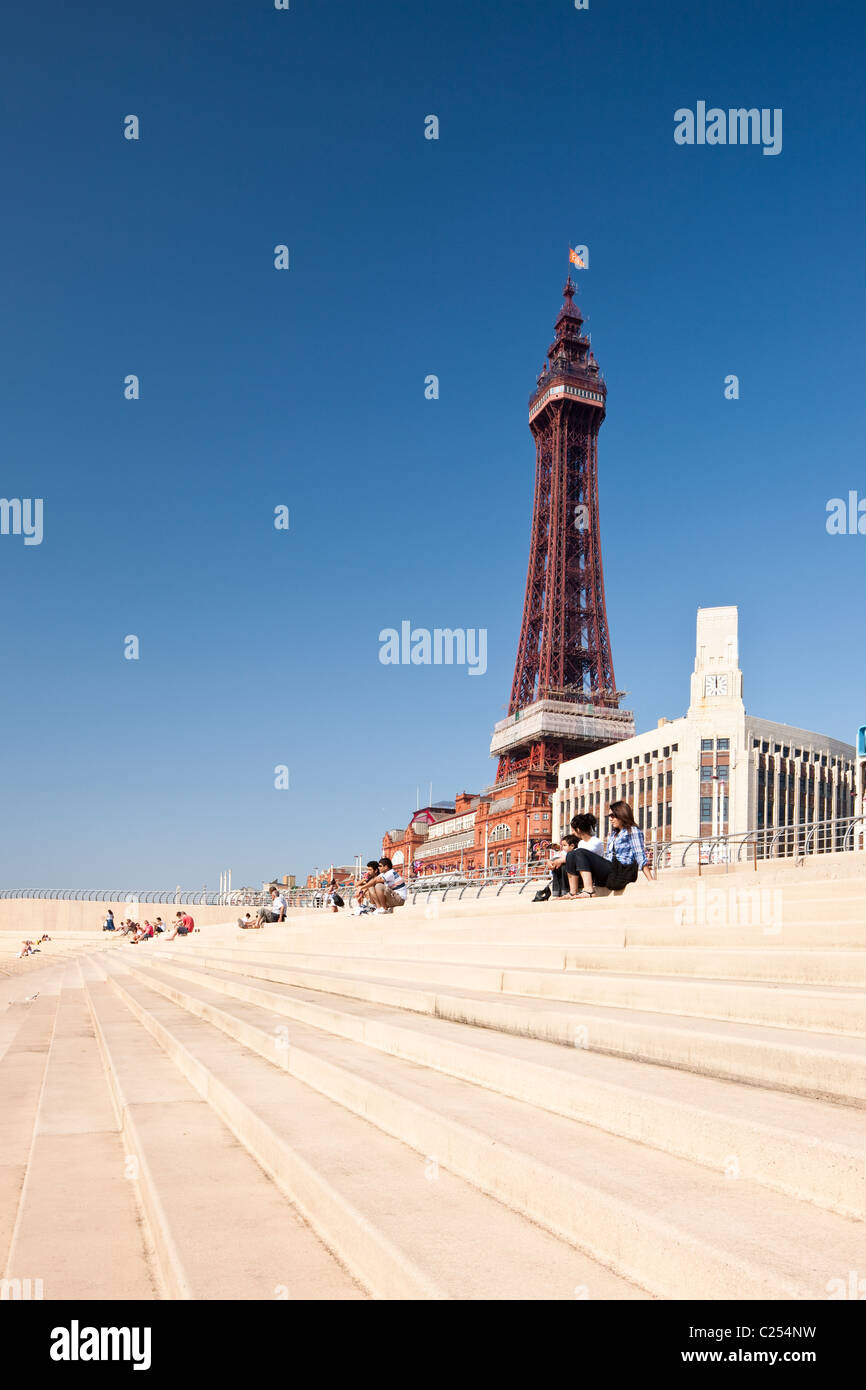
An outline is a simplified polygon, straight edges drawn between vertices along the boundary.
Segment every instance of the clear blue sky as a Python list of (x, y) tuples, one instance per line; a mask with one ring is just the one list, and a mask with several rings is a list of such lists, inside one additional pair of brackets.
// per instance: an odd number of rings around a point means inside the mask
[[(418, 786), (440, 798), (493, 780), (488, 737), (508, 701), (526, 574), (534, 463), (525, 407), (558, 310), (569, 241), (591, 248), (579, 295), (610, 394), (599, 446), (603, 553), (616, 676), (642, 728), (686, 708), (697, 605), (738, 603), (747, 709), (848, 740), (866, 716), (863, 626), (865, 536), (827, 536), (826, 500), (865, 487), (862, 4), (735, 0), (722, 6), (595, 0), (581, 13), (568, 0), (294, 1), (286, 14), (263, 0), (63, 4), (52, 1), (6, 14), (2, 66), (3, 168), (2, 496), (45, 498), (44, 543), (0, 535), (3, 730), (0, 883), (6, 886), (212, 886), (225, 866), (238, 884), (377, 852), (384, 828), (406, 824)], [(488, 629), (488, 671), (380, 665), (378, 632), (407, 618), (415, 625)], [(697, 103), (783, 109), (783, 149), (676, 146), (673, 111)], [(123, 400), (125, 374), (141, 376), (141, 400)], [(289, 244), (291, 270), (273, 269), (275, 244)], [(288, 534), (271, 526), (278, 503), (292, 510)], [(723, 399), (725, 374), (739, 375), (741, 399)], [(274, 765), (290, 767), (290, 790), (273, 789)], [(425, 374), (440, 376), (440, 400), (424, 400)], [(140, 637), (140, 661), (123, 659), (125, 635)], [(121, 134), (128, 113), (142, 122), (137, 144)], [(422, 138), (428, 113), (441, 120), (439, 142)]]

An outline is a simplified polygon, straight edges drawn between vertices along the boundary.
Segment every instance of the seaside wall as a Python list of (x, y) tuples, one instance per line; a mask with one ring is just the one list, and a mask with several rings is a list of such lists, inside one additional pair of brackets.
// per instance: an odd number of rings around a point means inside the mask
[(115, 919), (118, 923), (128, 917), (140, 922), (161, 916), (166, 924), (171, 924), (178, 910), (189, 911), (198, 926), (235, 921), (249, 910), (254, 917), (257, 909), (222, 906), (137, 903), (132, 899), (113, 902), (76, 901), (52, 899), (0, 899), (0, 931), (21, 930), (23, 936), (34, 936), (46, 932), (100, 932), (109, 907), (113, 908)]

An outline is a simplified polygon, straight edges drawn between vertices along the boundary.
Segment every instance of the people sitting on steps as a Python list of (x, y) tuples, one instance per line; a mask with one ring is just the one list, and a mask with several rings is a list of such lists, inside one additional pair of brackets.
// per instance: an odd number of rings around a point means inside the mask
[(402, 877), (394, 868), (390, 857), (381, 857), (377, 865), (378, 872), (370, 877), (362, 886), (358, 893), (368, 901), (375, 904), (375, 913), (390, 913), (397, 907), (402, 907), (405, 903), (407, 895), (407, 887)]
[(566, 858), (566, 867), (569, 883), (569, 899), (595, 897), (595, 883), (606, 887), (616, 894), (621, 894), (629, 883), (635, 882), (640, 870), (649, 881), (653, 882), (642, 832), (635, 822), (632, 808), (628, 802), (622, 800), (612, 803), (609, 810), (610, 828), (603, 855), (583, 846), (570, 850)]

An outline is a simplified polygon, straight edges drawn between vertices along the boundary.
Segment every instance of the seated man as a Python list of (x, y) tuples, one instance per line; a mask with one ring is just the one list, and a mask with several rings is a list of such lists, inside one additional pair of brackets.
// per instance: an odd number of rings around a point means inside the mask
[(269, 906), (261, 909), (256, 920), (256, 926), (260, 927), (266, 924), (283, 921), (286, 915), (287, 905), (285, 899), (273, 884), (269, 889), (271, 900)]
[(258, 929), (264, 924), (259, 920), (253, 920), (249, 911), (244, 917), (237, 920), (238, 927), (242, 929)]
[(368, 861), (363, 878), (354, 895), (354, 901), (355, 905), (352, 910), (355, 916), (374, 911), (373, 906), (365, 899), (364, 892), (367, 883), (379, 873), (378, 861)]
[(177, 911), (174, 926), (174, 930), (171, 935), (166, 937), (166, 941), (172, 941), (178, 936), (184, 937), (192, 933), (194, 926), (194, 920), (189, 914)]
[(400, 874), (394, 869), (391, 859), (383, 856), (378, 862), (379, 872), (367, 880), (360, 891), (370, 901), (376, 904), (375, 913), (390, 913), (397, 907), (404, 905), (407, 897), (407, 887)]

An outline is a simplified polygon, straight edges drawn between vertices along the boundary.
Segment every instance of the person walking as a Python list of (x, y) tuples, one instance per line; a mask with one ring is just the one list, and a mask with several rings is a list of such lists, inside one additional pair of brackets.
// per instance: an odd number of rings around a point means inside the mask
[(102, 926), (102, 931), (115, 931), (115, 923), (112, 909), (109, 908), (105, 919)]
[(593, 898), (596, 881), (619, 895), (629, 883), (636, 881), (640, 870), (652, 882), (642, 831), (637, 827), (630, 804), (621, 800), (611, 804), (609, 811), (611, 829), (608, 835), (603, 856), (582, 846), (568, 853), (566, 863), (571, 898)]

